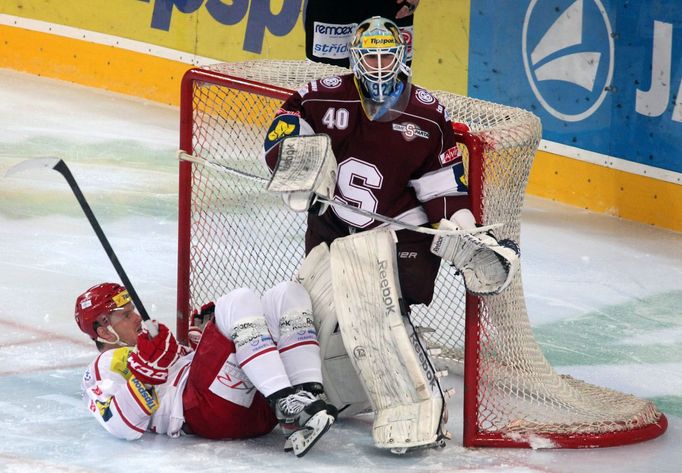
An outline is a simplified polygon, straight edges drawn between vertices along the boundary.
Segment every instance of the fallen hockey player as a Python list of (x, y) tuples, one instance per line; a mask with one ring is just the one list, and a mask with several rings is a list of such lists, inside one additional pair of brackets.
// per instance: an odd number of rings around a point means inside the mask
[[(125, 287), (114, 283), (98, 284), (76, 298), (75, 317), (78, 327), (94, 341), (100, 353), (85, 371), (82, 382), (83, 397), (92, 414), (107, 431), (118, 438), (135, 440), (148, 431), (175, 437), (189, 433), (212, 439), (236, 439), (260, 436), (269, 433), (278, 423), (286, 436), (285, 449), (303, 457), (335, 421), (335, 409), (324, 402), (318, 342), (312, 319), (310, 298), (302, 286), (294, 282), (284, 282), (273, 287), (260, 297), (252, 290), (244, 288), (234, 290), (207, 306), (197, 316), (207, 321), (195, 350), (178, 344), (167, 326), (158, 323), (158, 335), (149, 337)], [(196, 325), (190, 334), (197, 341)]]

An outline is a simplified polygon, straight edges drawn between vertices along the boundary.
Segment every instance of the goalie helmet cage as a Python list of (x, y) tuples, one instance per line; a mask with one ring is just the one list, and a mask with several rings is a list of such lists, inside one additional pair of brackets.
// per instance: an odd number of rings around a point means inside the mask
[[(182, 80), (180, 149), (219, 166), (180, 162), (178, 280), (178, 338), (186, 339), (190, 311), (236, 287), (247, 286), (261, 292), (278, 281), (290, 279), (302, 260), (305, 216), (287, 210), (277, 196), (266, 193), (262, 179), (270, 177), (259, 159), (265, 134), (281, 102), (296, 89), (317, 78), (348, 73), (346, 69), (300, 61), (259, 61), (220, 64), (188, 71)], [(622, 445), (654, 438), (666, 431), (667, 421), (651, 402), (558, 374), (547, 361), (533, 335), (525, 305), (520, 272), (501, 295), (477, 297), (466, 294), (462, 280), (447, 264), (441, 266), (433, 301), (429, 307), (413, 307), (412, 322), (429, 330), (421, 330), (429, 343), (443, 347), (440, 363), (464, 370), (463, 442), (465, 446), (578, 448)], [(519, 241), (521, 207), (528, 177), (541, 132), (539, 119), (527, 111), (440, 91), (433, 91), (454, 122), (466, 123), (470, 131), (460, 134), (467, 167), (473, 211), (481, 224), (505, 223), (496, 236)]]

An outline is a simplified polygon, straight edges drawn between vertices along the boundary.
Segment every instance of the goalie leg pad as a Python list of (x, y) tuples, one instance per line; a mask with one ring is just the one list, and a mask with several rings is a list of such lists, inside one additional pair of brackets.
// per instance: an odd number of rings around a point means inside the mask
[(322, 375), (324, 388), (329, 402), (346, 415), (353, 415), (370, 409), (370, 403), (345, 349), (338, 326), (332, 291), (332, 281), (329, 248), (325, 243), (321, 243), (310, 252), (299, 269), (296, 280), (304, 286), (310, 295), (313, 310), (314, 324), (318, 334), (322, 364)]
[(364, 232), (335, 240), (331, 247), (334, 301), (344, 344), (375, 411), (373, 436), (376, 447), (390, 449), (409, 448), (433, 444), (442, 438), (442, 423), (444, 411), (444, 399), (435, 371), (411, 326), (406, 327), (398, 281), (394, 232), (384, 229)]

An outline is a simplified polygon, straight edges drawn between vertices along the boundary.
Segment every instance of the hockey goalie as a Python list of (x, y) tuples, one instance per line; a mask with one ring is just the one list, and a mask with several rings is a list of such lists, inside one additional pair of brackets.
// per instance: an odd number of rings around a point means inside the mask
[(315, 80), (291, 95), (280, 107), (266, 135), (262, 159), (273, 174), (268, 189), (279, 194), (293, 211), (308, 211), (305, 247), (307, 257), (297, 276), (311, 296), (322, 351), (324, 384), (331, 403), (348, 413), (371, 407), (375, 415), (373, 435), (376, 446), (398, 452), (417, 447), (441, 444), (446, 437), (444, 395), (427, 350), (409, 319), (410, 304), (430, 304), (441, 259), (451, 263), (463, 276), (468, 291), (478, 294), (497, 294), (505, 289), (518, 269), (518, 248), (512, 241), (501, 241), (478, 227), (470, 211), (463, 160), (452, 125), (443, 106), (429, 92), (411, 83), (404, 42), (393, 22), (375, 16), (359, 24), (350, 45), (352, 74)]

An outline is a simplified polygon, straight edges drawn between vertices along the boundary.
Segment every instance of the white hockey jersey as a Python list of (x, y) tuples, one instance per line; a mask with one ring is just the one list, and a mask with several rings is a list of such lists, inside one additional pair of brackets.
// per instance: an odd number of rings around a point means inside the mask
[(188, 379), (190, 364), (194, 355), (193, 351), (182, 356), (170, 367), (168, 381), (149, 390), (128, 370), (127, 359), (132, 347), (122, 347), (103, 352), (89, 365), (84, 374), (81, 386), (83, 399), (91, 413), (108, 432), (121, 439), (132, 440), (139, 438), (144, 432), (149, 431), (167, 435), (171, 437), (179, 437), (184, 420), (182, 395)]

